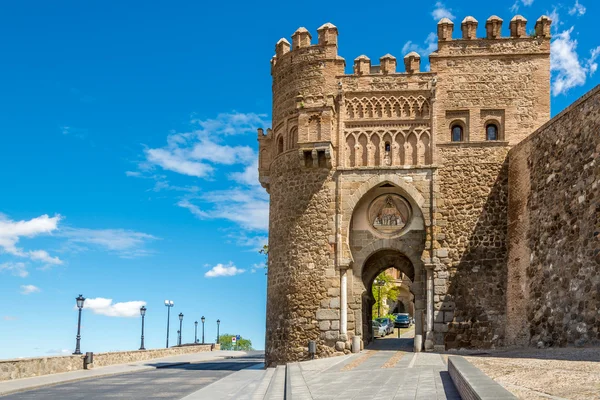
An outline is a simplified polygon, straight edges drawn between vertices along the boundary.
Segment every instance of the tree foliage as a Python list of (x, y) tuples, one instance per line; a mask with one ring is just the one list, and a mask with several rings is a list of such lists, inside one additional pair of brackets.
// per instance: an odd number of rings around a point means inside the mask
[(253, 350), (251, 340), (240, 337), (240, 339), (236, 343), (232, 343), (232, 337), (237, 336), (230, 334), (224, 334), (219, 336), (219, 342), (221, 346), (221, 350), (239, 350), (246, 351)]
[[(397, 300), (399, 293), (399, 288), (394, 283), (394, 279), (388, 275), (384, 271), (377, 276), (372, 285), (372, 292), (375, 299), (375, 302), (373, 306), (372, 313), (374, 317), (378, 315), (380, 303), (381, 305), (381, 309), (382, 317), (389, 312), (385, 308), (386, 303)], [(378, 281), (383, 283), (381, 286), (377, 284)]]

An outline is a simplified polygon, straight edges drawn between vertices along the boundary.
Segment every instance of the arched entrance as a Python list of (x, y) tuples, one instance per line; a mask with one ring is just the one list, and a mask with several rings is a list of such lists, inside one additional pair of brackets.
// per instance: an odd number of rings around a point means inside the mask
[[(415, 189), (391, 176), (367, 189), (368, 182), (358, 190), (360, 198), (355, 197), (349, 205), (352, 215), (348, 225), (348, 254), (351, 261), (347, 267), (352, 270), (353, 279), (350, 294), (350, 304), (355, 304), (349, 323), (354, 326), (354, 333), (360, 336), (365, 346), (373, 341), (371, 321), (374, 317), (372, 307), (375, 301), (372, 291), (372, 284), (378, 274), (390, 268), (399, 271), (410, 283), (404, 286), (404, 293), (402, 306), (406, 312), (407, 305), (414, 318), (415, 335), (414, 346), (415, 351), (421, 351), (424, 337), (425, 310), (427, 302), (427, 293), (425, 289), (426, 273), (423, 257), (426, 243), (426, 220), (423, 209), (424, 199)], [(341, 286), (345, 288), (345, 275), (342, 273)]]
[[(392, 249), (382, 249), (369, 256), (365, 261), (362, 270), (361, 278), (365, 289), (362, 295), (362, 320), (363, 324), (362, 328), (363, 336), (363, 340), (366, 345), (373, 342), (373, 334), (371, 321), (377, 317), (373, 312), (373, 307), (376, 301), (375, 294), (373, 291), (373, 284), (376, 278), (383, 272), (387, 270), (394, 269), (398, 271), (410, 281), (409, 287), (412, 294), (412, 288), (417, 286), (415, 284), (415, 268), (409, 258), (400, 251)], [(407, 348), (406, 339), (402, 342), (396, 342), (399, 347)], [(408, 340), (410, 349), (414, 347), (412, 340)], [(404, 310), (404, 304), (401, 302), (403, 308)]]

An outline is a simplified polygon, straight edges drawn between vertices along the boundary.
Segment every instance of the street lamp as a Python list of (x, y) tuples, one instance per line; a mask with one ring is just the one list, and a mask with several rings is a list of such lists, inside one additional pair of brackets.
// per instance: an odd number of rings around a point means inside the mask
[(184, 316), (183, 313), (180, 313), (179, 316), (180, 323), (179, 338), (179, 346), (183, 345), (182, 344), (182, 321)]
[(385, 285), (385, 281), (377, 279), (375, 282), (375, 283), (378, 287), (378, 318), (382, 317), (381, 316), (381, 287)]
[(217, 339), (216, 343), (219, 344), (220, 342), (219, 329), (220, 323), (220, 319), (218, 319), (217, 322)]
[(198, 321), (196, 321), (194, 322), (195, 328), (195, 338), (194, 343), (197, 343), (197, 331)]
[(144, 343), (144, 319), (146, 311), (146, 307), (144, 306), (143, 305), (140, 309), (140, 313), (142, 318), (142, 322), (141, 341), (141, 346), (139, 350), (145, 350)]
[(82, 309), (84, 304), (85, 298), (80, 294), (76, 299), (76, 303), (79, 310), (78, 321), (78, 325), (76, 341), (76, 348), (74, 353), (72, 354), (76, 355), (80, 355), (81, 354), (80, 347), (80, 341), (81, 337), (80, 335), (81, 317)]
[(202, 327), (202, 344), (204, 344), (204, 331), (205, 317), (203, 316), (201, 317)]
[(170, 347), (169, 346), (169, 325), (170, 313), (170, 309), (174, 306), (174, 302), (171, 300), (165, 300), (164, 303), (165, 305), (168, 309), (167, 328), (166, 344), (166, 348)]

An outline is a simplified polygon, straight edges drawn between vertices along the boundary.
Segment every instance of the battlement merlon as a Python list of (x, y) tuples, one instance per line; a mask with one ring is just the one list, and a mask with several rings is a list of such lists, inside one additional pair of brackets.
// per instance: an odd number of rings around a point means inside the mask
[(552, 21), (547, 16), (543, 15), (536, 21), (534, 34), (528, 36), (526, 27), (527, 21), (522, 15), (515, 15), (510, 22), (510, 37), (501, 37), (503, 19), (494, 15), (487, 19), (485, 26), (486, 30), (486, 38), (477, 37), (478, 21), (471, 16), (465, 17), (461, 23), (462, 38), (453, 38), (454, 23), (449, 18), (442, 18), (437, 24), (438, 42), (438, 49), (432, 53), (429, 57), (460, 56), (479, 56), (483, 55), (492, 56), (496, 55), (500, 56), (528, 54), (540, 54), (547, 55), (550, 51), (550, 41), (551, 35), (550, 28)]
[(301, 27), (296, 30), (292, 36), (292, 45), (287, 39), (282, 38), (276, 43), (275, 50), (275, 54), (271, 60), (271, 64), (272, 68), (276, 66), (278, 61), (284, 58), (289, 53), (297, 52), (302, 53), (307, 48), (311, 48), (320, 47), (324, 49), (324, 59), (338, 59), (343, 60), (337, 55), (338, 34), (338, 30), (336, 26), (330, 23), (326, 23), (317, 29), (318, 37), (318, 44), (312, 45), (312, 36), (306, 28)]
[(259, 142), (262, 141), (272, 140), (273, 136), (272, 133), (272, 129), (270, 128), (267, 129), (266, 134), (265, 133), (263, 128), (258, 128), (257, 130), (258, 138)]

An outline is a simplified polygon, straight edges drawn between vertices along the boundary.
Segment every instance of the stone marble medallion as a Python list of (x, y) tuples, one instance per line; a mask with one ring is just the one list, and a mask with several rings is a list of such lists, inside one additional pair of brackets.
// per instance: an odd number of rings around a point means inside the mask
[(394, 235), (400, 233), (409, 221), (411, 215), (410, 206), (406, 200), (400, 196), (395, 194), (386, 194), (378, 197), (370, 204), (368, 214), (369, 222), (374, 230), (385, 235)]

